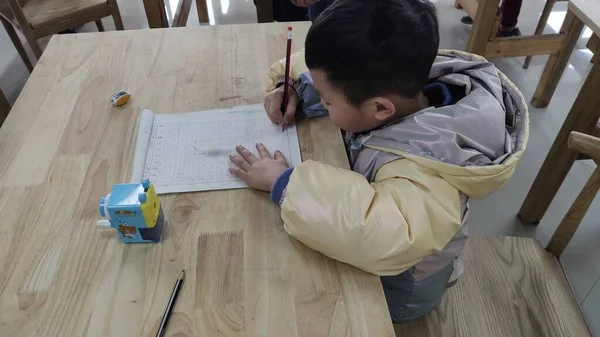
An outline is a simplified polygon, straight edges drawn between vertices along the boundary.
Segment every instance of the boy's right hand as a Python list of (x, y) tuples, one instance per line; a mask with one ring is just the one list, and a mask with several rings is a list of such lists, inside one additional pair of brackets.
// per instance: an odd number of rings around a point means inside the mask
[(266, 94), (264, 102), (264, 107), (268, 117), (272, 122), (284, 126), (289, 124), (293, 121), (299, 101), (299, 97), (295, 89), (291, 86), (288, 87), (288, 92), (289, 98), (285, 113), (282, 113), (281, 108), (283, 101), (284, 88), (283, 85)]

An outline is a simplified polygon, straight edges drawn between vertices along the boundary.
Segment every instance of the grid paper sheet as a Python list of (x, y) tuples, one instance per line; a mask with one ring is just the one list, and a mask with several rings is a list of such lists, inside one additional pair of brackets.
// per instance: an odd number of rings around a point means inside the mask
[(132, 182), (138, 182), (146, 177), (154, 183), (158, 194), (198, 191), (243, 188), (248, 187), (245, 183), (228, 172), (228, 168), (235, 165), (229, 161), (229, 155), (235, 152), (236, 145), (242, 145), (258, 155), (255, 144), (262, 141), (270, 151), (281, 150), (291, 167), (300, 164), (301, 160), (297, 131), (295, 126), (290, 127), (283, 133), (280, 126), (273, 124), (267, 117), (262, 105), (250, 105), (225, 109), (221, 109), (179, 114), (155, 114), (149, 110), (144, 110), (141, 115), (132, 176)]

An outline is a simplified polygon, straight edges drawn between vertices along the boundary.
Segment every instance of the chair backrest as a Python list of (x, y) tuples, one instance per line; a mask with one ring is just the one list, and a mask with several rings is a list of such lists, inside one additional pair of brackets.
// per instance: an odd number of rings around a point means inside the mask
[(21, 7), (25, 5), (28, 1), (29, 0), (19, 0), (15, 2), (14, 0), (0, 0), (0, 14), (2, 15), (10, 21), (14, 18), (13, 12), (11, 11), (11, 7), (9, 6), (9, 2), (14, 2), (20, 6), (18, 7)]
[[(30, 0), (0, 0), (0, 12), (11, 21), (14, 17), (18, 21), (18, 25), (22, 27), (29, 24), (27, 19), (22, 9), (22, 7)], [(5, 4), (8, 4), (8, 8), (6, 8)]]
[(592, 158), (598, 165), (563, 219), (554, 233), (546, 249), (557, 257), (561, 255), (577, 229), (595, 197), (600, 189), (600, 139), (589, 135), (577, 132), (571, 132), (568, 143), (569, 148), (579, 153), (584, 154)]

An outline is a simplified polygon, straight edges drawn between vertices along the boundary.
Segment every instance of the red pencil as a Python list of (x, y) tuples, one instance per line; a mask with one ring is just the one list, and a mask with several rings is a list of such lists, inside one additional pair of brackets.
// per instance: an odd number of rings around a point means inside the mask
[[(284, 82), (284, 92), (283, 103), (281, 111), (283, 116), (285, 116), (285, 112), (289, 101), (288, 85), (290, 81), (290, 60), (291, 56), (292, 38), (292, 27), (289, 25), (287, 33), (287, 43), (286, 58), (286, 62)], [(282, 132), (285, 131), (285, 127), (286, 126), (282, 125)]]

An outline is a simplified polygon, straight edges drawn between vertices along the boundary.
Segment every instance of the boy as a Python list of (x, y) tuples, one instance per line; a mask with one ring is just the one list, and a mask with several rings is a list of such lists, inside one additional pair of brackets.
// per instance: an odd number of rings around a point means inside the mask
[(312, 161), (290, 168), (278, 150), (272, 159), (264, 145), (257, 144), (260, 160), (242, 147), (237, 148), (239, 154), (230, 158), (239, 168), (229, 169), (251, 187), (271, 192), (271, 199), (280, 205), (286, 231), (304, 244), (330, 257), (380, 276), (393, 322), (404, 322), (424, 315), (439, 303), (451, 280), (465, 242), (469, 198), (480, 198), (496, 190), (510, 178), (525, 147), (528, 133), (527, 107), (517, 88), (490, 63), (477, 56), (459, 52), (438, 51), (439, 35), (435, 7), (425, 0), (338, 0), (317, 18), (306, 37), (304, 66), (301, 52), (292, 58), (292, 95), (283, 117), (281, 111), (283, 62), (278, 62), (271, 68), (270, 76), (274, 89), (265, 98), (265, 108), (271, 121), (283, 125), (291, 123), (297, 111), (308, 118), (328, 114), (331, 121), (346, 132), (345, 140), (353, 172)]

